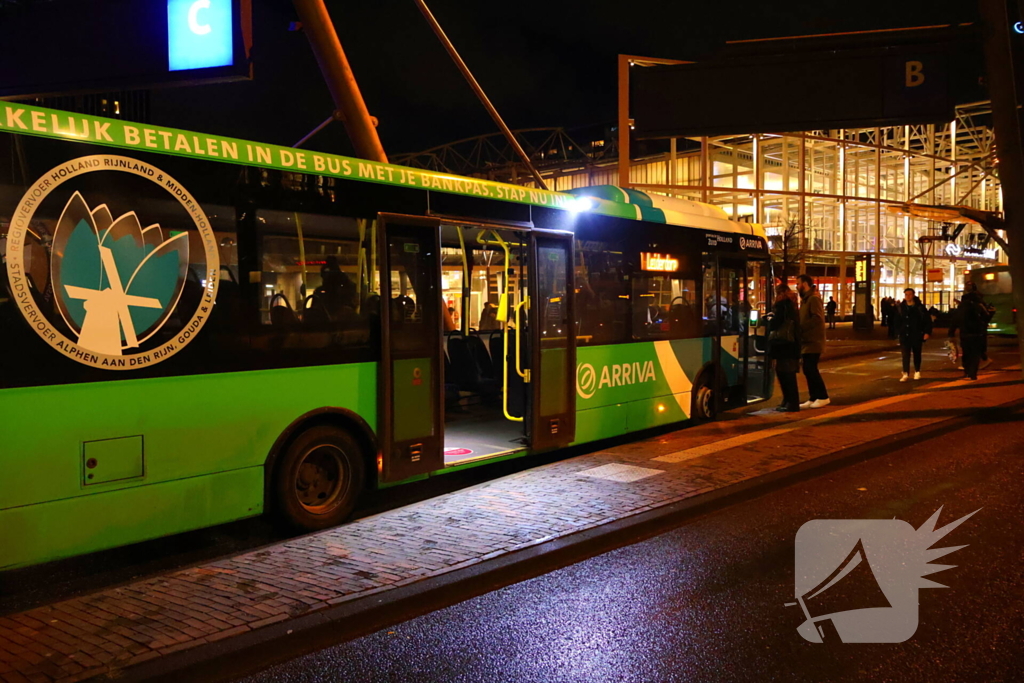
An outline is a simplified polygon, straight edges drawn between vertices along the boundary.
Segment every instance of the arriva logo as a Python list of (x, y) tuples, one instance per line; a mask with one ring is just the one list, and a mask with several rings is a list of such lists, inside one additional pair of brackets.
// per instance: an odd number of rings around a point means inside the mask
[(577, 374), (577, 390), (580, 397), (584, 399), (592, 398), (599, 389), (607, 387), (625, 386), (657, 380), (653, 361), (606, 365), (601, 368), (600, 377), (592, 364), (586, 363), (578, 365)]

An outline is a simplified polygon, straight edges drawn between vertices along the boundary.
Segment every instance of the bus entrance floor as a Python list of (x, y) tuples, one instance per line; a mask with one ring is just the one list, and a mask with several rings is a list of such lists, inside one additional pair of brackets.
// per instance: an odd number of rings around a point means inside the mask
[(960, 380), (952, 367), (930, 373), (927, 381), (899, 384), (892, 376), (896, 359), (886, 360), (884, 388), (866, 399), (845, 388), (867, 383), (854, 365), (847, 385), (840, 370), (829, 376), (838, 384), (829, 408), (792, 414), (770, 411), (778, 399), (725, 419), (558, 460), (378, 514), (338, 527), (229, 557), (0, 617), (0, 681), (162, 680), (226, 680), (307, 651), (366, 633), (655, 533), (712, 503), (723, 504), (733, 495), (749, 495), (814, 468), (892, 450), (923, 435), (954, 429), (966, 420), (997, 420), (1024, 399), (1019, 363), (1005, 351), (978, 381)]

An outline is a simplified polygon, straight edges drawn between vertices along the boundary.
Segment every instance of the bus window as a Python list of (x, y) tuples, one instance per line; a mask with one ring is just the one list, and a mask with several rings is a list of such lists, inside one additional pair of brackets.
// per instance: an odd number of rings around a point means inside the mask
[(991, 296), (1012, 294), (1012, 280), (1008, 270), (987, 269), (977, 272), (971, 271), (970, 278), (976, 285), (980, 293), (984, 296)]
[(697, 301), (696, 280), (677, 274), (641, 273), (636, 274), (633, 279), (634, 323), (633, 333), (636, 339), (673, 339), (697, 337), (701, 334)]
[(577, 336), (577, 343), (581, 345), (594, 345), (631, 342), (629, 277), (626, 270), (622, 249), (619, 245), (596, 241), (581, 241), (577, 246), (577, 264), (575, 269)]
[(725, 300), (719, 296), (717, 279), (718, 275), (718, 269), (715, 255), (705, 253), (703, 259), (703, 308), (704, 334), (710, 336), (722, 334), (722, 319), (728, 316), (728, 312)]
[(262, 330), (253, 341), (257, 347), (271, 350), (340, 348), (366, 344), (369, 340), (369, 320), (363, 313), (360, 270), (365, 268), (363, 262), (360, 221), (351, 218), (281, 211), (260, 211), (257, 216), (258, 249), (261, 266), (259, 323)]
[(745, 272), (736, 266), (724, 266), (720, 267), (720, 292), (719, 290), (721, 332), (722, 336), (741, 334), (745, 328), (750, 309), (746, 296), (744, 282)]

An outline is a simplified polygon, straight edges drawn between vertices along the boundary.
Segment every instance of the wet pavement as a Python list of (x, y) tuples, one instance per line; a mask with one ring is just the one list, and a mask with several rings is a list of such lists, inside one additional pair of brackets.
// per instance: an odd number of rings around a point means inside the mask
[[(305, 683), (399, 681), (647, 682), (654, 681), (1019, 681), (1024, 663), (1024, 608), (1022, 602), (1024, 539), (1019, 523), (1024, 513), (1024, 413), (1008, 414), (859, 463), (817, 475), (697, 517), (673, 531), (280, 665), (244, 680), (248, 683)], [(799, 608), (783, 606), (794, 599), (794, 538), (801, 525), (811, 519), (903, 519), (918, 528), (940, 507), (942, 525), (976, 510), (981, 510), (937, 545), (969, 545), (939, 562), (958, 566), (929, 577), (949, 588), (920, 590), (920, 625), (910, 641), (896, 644), (814, 644), (804, 641), (795, 630), (803, 618)]]

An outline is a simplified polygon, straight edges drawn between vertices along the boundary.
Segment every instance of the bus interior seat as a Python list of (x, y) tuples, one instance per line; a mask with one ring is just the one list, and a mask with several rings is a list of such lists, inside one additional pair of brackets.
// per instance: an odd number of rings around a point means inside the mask
[(451, 373), (450, 378), (453, 383), (457, 384), (460, 390), (488, 397), (500, 392), (500, 385), (495, 379), (484, 376), (465, 336), (459, 331), (453, 331), (446, 334), (446, 341), (447, 355), (451, 365)]
[(465, 337), (465, 343), (477, 366), (482, 377), (488, 379), (495, 379), (496, 374), (493, 361), (484, 342), (478, 333), (472, 330), (469, 335)]
[(323, 325), (331, 322), (331, 318), (321, 297), (313, 294), (306, 297), (303, 306), (301, 317), (303, 324), (310, 325)]
[(270, 318), (272, 327), (283, 328), (295, 325), (299, 321), (287, 298), (283, 293), (279, 292), (272, 297), (270, 308)]

